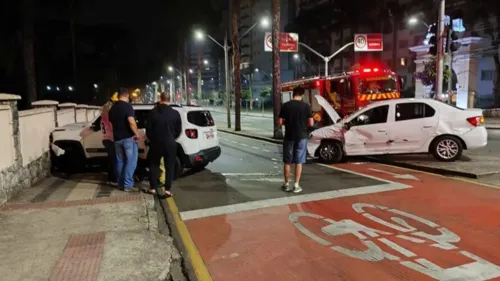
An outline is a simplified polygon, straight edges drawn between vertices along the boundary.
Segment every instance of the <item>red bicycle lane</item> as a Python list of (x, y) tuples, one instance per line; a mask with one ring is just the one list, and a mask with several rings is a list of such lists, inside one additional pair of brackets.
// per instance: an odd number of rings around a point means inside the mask
[(500, 280), (500, 223), (494, 218), (500, 215), (500, 191), (476, 184), (424, 173), (375, 164), (342, 164), (334, 167), (355, 173), (411, 186), (405, 189), (307, 202), (190, 220), (185, 221), (191, 235), (214, 280), (418, 280)]

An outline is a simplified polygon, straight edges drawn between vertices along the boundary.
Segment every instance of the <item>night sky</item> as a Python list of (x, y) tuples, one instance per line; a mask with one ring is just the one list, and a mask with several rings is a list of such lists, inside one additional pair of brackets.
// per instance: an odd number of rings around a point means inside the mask
[[(139, 1), (115, 0), (60, 0), (42, 1), (34, 0), (35, 52), (35, 59), (38, 99), (54, 99), (62, 101), (68, 100), (81, 103), (98, 103), (118, 86), (131, 87), (141, 87), (160, 76), (165, 63), (174, 63), (179, 67), (178, 53), (186, 39), (191, 39), (193, 26), (202, 26), (209, 30), (214, 30), (220, 25), (221, 17), (220, 8), (222, 1), (218, 0), (143, 0)], [(24, 80), (21, 33), (23, 24), (22, 13), (27, 10), (22, 4), (27, 0), (9, 0), (0, 2), (0, 29), (2, 41), (0, 45), (0, 92), (13, 93), (23, 95), (25, 91)], [(70, 19), (74, 19), (74, 26), (76, 58), (76, 83), (74, 77)], [(59, 92), (45, 90), (48, 85), (61, 87)], [(73, 92), (64, 91), (68, 86), (72, 86), (77, 90)], [(99, 84), (100, 88), (98, 93), (93, 89), (93, 84)]]

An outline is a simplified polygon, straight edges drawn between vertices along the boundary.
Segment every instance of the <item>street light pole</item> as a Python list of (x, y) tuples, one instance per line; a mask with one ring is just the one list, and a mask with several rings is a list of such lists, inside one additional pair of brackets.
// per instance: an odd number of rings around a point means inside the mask
[(226, 102), (227, 120), (227, 124), (228, 128), (231, 128), (231, 124), (230, 95), (230, 91), (229, 64), (229, 48), (228, 43), (227, 32), (225, 32), (224, 43), (223, 47), (224, 51), (225, 74)]
[(309, 46), (301, 42), (299, 42), (300, 45), (306, 48), (324, 60), (325, 66), (325, 76), (328, 76), (328, 65), (330, 60), (346, 48), (354, 44), (354, 42), (350, 42), (346, 44), (334, 53), (331, 55), (327, 57), (322, 55), (318, 52)]
[(438, 32), (437, 44), (436, 48), (437, 48), (436, 72), (436, 79), (435, 83), (436, 87), (436, 93), (435, 98), (439, 99), (442, 95), (443, 85), (443, 69), (444, 61), (443, 54), (444, 32), (445, 26), (444, 22), (445, 16), (445, 0), (441, 0), (440, 2), (438, 20), (438, 27), (437, 34)]

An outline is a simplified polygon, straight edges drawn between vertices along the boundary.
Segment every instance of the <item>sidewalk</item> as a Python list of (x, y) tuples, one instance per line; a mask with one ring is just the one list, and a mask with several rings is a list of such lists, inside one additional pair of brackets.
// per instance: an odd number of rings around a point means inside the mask
[(2, 280), (17, 281), (36, 281), (40, 280), (61, 281), (65, 280), (104, 281), (170, 280), (170, 269), (180, 258), (166, 229), (159, 228), (154, 198), (140, 193), (129, 194), (100, 184), (101, 179), (100, 175), (88, 174), (75, 177), (68, 180), (52, 177), (25, 191), (4, 206), (0, 206), (0, 269)]

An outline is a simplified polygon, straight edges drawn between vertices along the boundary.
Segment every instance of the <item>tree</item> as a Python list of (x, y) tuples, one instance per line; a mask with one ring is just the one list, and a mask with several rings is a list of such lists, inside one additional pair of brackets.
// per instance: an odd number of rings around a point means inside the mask
[(500, 107), (500, 33), (500, 6), (498, 5), (498, 1), (492, 0), (467, 0), (466, 3), (467, 7), (462, 11), (465, 11), (464, 16), (464, 22), (474, 23), (481, 22), (483, 23), (482, 30), (484, 30), (484, 34), (491, 40), (491, 50), (487, 53), (491, 53), (495, 67), (495, 77), (493, 81), (493, 91), (494, 107)]
[(240, 55), (239, 28), (239, 20), (241, 0), (233, 0), (232, 26), (233, 58), (234, 80), (235, 104), (235, 131), (241, 131), (241, 87), (240, 64)]
[(251, 94), (250, 90), (246, 89), (247, 90), (243, 90), (241, 93), (241, 99), (244, 100), (250, 100), (252, 98), (252, 94)]
[(272, 88), (268, 87), (267, 87), (260, 89), (260, 97), (264, 99), (270, 97), (272, 93)]
[(280, 84), (281, 80), (280, 69), (280, 26), (280, 0), (272, 0), (271, 4), (272, 20), (272, 44), (273, 48), (272, 53), (273, 68), (272, 66), (273, 80), (272, 84), (273, 100), (273, 114), (274, 124), (273, 137), (279, 139), (283, 139), (283, 133), (282, 128), (279, 123), (279, 115), (281, 107), (281, 89)]
[(22, 40), (22, 44), (24, 67), (24, 72), (26, 91), (24, 103), (29, 107), (31, 107), (31, 103), (37, 100), (36, 77), (35, 68), (34, 45), (34, 0), (23, 0), (23, 19)]

